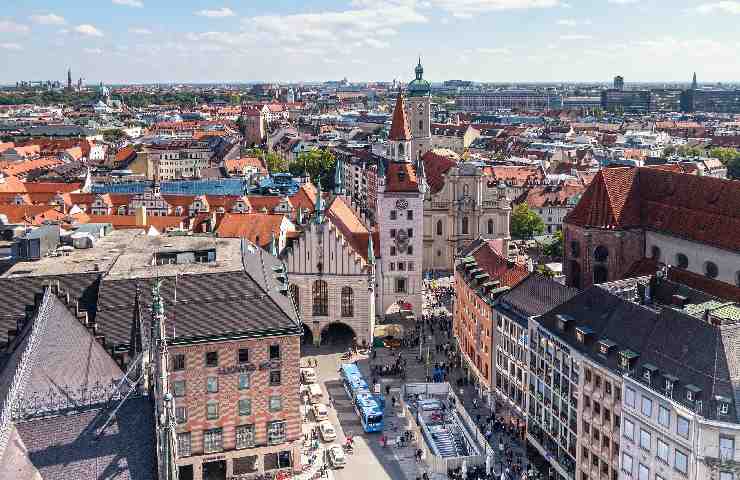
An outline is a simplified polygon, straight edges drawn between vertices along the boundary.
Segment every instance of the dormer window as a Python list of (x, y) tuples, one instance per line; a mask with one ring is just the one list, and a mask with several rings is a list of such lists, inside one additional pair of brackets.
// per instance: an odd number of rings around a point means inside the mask
[(643, 367), (642, 377), (650, 386), (652, 380), (656, 375), (658, 371), (658, 368), (651, 364), (644, 364)]
[(690, 402), (694, 402), (694, 401), (698, 400), (701, 392), (700, 388), (692, 384), (690, 384), (686, 386), (686, 400)]
[(557, 314), (556, 316), (558, 323), (558, 327), (561, 331), (565, 331), (568, 327), (573, 321), (573, 319), (571, 316), (562, 314)]
[(718, 415), (726, 415), (729, 413), (729, 409), (730, 399), (726, 397), (720, 396), (716, 396), (715, 399), (717, 402), (717, 411)]
[(607, 356), (610, 352), (616, 345), (616, 343), (608, 339), (602, 339), (599, 343), (599, 351), (602, 355)]
[(398, 174), (399, 181), (403, 182), (404, 180), (405, 182), (405, 172), (403, 171), (399, 171)]
[(639, 354), (630, 350), (624, 350), (620, 352), (620, 361), (619, 363), (621, 368), (625, 370), (630, 370), (638, 357), (639, 359)]
[(588, 337), (593, 333), (592, 329), (586, 326), (578, 326), (580, 327), (576, 327), (576, 338), (579, 343), (585, 343)]
[(674, 388), (675, 383), (677, 382), (678, 378), (674, 376), (666, 374), (665, 376), (664, 374), (665, 382), (665, 390), (668, 395), (671, 396)]

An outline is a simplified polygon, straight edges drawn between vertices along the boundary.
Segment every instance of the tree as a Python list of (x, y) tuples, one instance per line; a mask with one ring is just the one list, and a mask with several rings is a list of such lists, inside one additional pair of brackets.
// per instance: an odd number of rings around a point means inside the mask
[(289, 166), (289, 170), (292, 175), (297, 176), (302, 175), (307, 173), (310, 177), (312, 182), (316, 184), (320, 181), (323, 188), (327, 190), (333, 188), (334, 172), (336, 162), (336, 158), (330, 151), (322, 149), (301, 152), (293, 162)]
[(740, 157), (737, 157), (727, 162), (729, 163), (726, 164), (728, 171), (728, 177), (736, 180), (740, 180)]
[(545, 245), (543, 249), (543, 253), (548, 256), (556, 258), (561, 258), (563, 254), (564, 246), (564, 239), (562, 230), (558, 230), (554, 235), (554, 239), (552, 243)]
[(709, 152), (709, 157), (719, 159), (722, 163), (726, 165), (730, 162), (740, 157), (740, 153), (734, 148), (729, 148), (718, 147), (712, 148)]
[(117, 142), (127, 137), (126, 133), (121, 129), (110, 129), (103, 131), (103, 139), (108, 142)]
[(511, 235), (515, 238), (530, 238), (535, 235), (538, 235), (544, 232), (544, 223), (541, 218), (524, 203), (521, 203), (515, 207), (511, 215)]

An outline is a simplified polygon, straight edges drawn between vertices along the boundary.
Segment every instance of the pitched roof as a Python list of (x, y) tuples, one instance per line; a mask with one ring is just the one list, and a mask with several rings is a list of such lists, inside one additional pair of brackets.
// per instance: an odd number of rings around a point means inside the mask
[(425, 170), (427, 183), (430, 188), (430, 192), (433, 194), (441, 191), (444, 186), (444, 175), (459, 161), (460, 157), (456, 153), (446, 149), (431, 149), (422, 156)]
[(578, 293), (577, 289), (569, 287), (537, 273), (531, 273), (521, 282), (499, 298), (499, 305), (506, 309), (514, 312), (524, 319), (529, 317), (543, 314), (567, 301)]
[(367, 261), (368, 253), (368, 243), (370, 236), (370, 232), (361, 221), (356, 214), (346, 203), (341, 197), (335, 197), (328, 209), (327, 208), (326, 216), (329, 221), (336, 226), (357, 254)]
[(386, 192), (419, 192), (419, 186), (414, 166), (410, 163), (390, 162), (388, 166), (386, 177)]
[(624, 167), (602, 169), (587, 189), (578, 204), (565, 219), (566, 223), (582, 226), (613, 229), (620, 228), (641, 227), (735, 251), (740, 250), (740, 183), (711, 177), (682, 174), (651, 168), (635, 168)]
[(45, 220), (62, 220), (66, 216), (61, 212), (52, 207), (44, 205), (0, 205), (0, 214), (6, 215), (10, 223), (15, 223), (19, 224), (23, 223), (40, 224)]
[(494, 241), (483, 241), (478, 249), (475, 250), (472, 254), (476, 261), (478, 267), (488, 274), (491, 280), (497, 280), (501, 282), (499, 286), (513, 287), (526, 278), (529, 273), (526, 267), (510, 261), (503, 257), (499, 250), (499, 244)]
[(399, 91), (392, 119), (392, 123), (389, 135), (389, 140), (400, 141), (408, 141), (412, 138), (410, 129), (407, 120), (404, 105), (403, 95), (401, 91)]
[(220, 237), (231, 238), (245, 238), (261, 247), (265, 247), (269, 245), (273, 235), (278, 239), (280, 235), (280, 228), (285, 215), (279, 214), (252, 213), (242, 214), (226, 213), (220, 221), (215, 231), (216, 235)]

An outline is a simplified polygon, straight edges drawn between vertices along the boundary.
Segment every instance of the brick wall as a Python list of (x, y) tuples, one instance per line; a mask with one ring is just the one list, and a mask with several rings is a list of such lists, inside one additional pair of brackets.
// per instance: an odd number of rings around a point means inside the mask
[[(474, 290), (469, 288), (464, 277), (460, 272), (455, 271), (455, 287), (456, 293), (455, 308), (453, 320), (453, 333), (457, 339), (462, 351), (467, 355), (470, 364), (475, 368), (473, 373), (478, 377), (478, 381), (490, 388), (492, 375), (493, 358), (491, 349), (492, 343), (491, 339), (494, 332), (492, 310), (477, 294)], [(480, 327), (480, 337), (478, 338), (476, 322)], [(487, 351), (482, 350), (485, 344)]]
[[(290, 336), (207, 343), (198, 345), (170, 347), (170, 358), (171, 384), (178, 380), (186, 380), (185, 396), (175, 398), (176, 407), (187, 407), (187, 422), (178, 425), (177, 433), (191, 431), (191, 447), (193, 455), (203, 454), (203, 430), (223, 428), (223, 446), (225, 451), (235, 449), (235, 429), (237, 425), (255, 424), (256, 446), (267, 445), (266, 423), (270, 421), (285, 420), (288, 442), (301, 436), (300, 400), (299, 396), (300, 336)], [(250, 376), (250, 388), (238, 390), (239, 372), (230, 373), (229, 367), (236, 367), (238, 363), (238, 351), (241, 347), (249, 349), (249, 365), (256, 367)], [(278, 366), (273, 363), (274, 368), (266, 368), (269, 361), (269, 346), (276, 344), (280, 345), (281, 359)], [(206, 401), (218, 400), (219, 408), (219, 419), (211, 420), (206, 419)], [(239, 416), (238, 402), (242, 398), (251, 400), (251, 416)], [(282, 396), (282, 410), (278, 412), (269, 412), (269, 396)], [(205, 363), (206, 352), (218, 352), (218, 367), (207, 367)], [(281, 386), (269, 386), (270, 370), (281, 370)], [(174, 371), (173, 364), (176, 354), (185, 354), (185, 370)], [(218, 377), (218, 393), (207, 393), (207, 377)]]

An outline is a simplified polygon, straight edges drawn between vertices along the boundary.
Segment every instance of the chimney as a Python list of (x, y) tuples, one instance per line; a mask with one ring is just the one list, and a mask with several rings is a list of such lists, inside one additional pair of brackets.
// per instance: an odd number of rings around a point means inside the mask
[(136, 226), (147, 226), (147, 214), (146, 207), (142, 205), (135, 209), (135, 220)]

